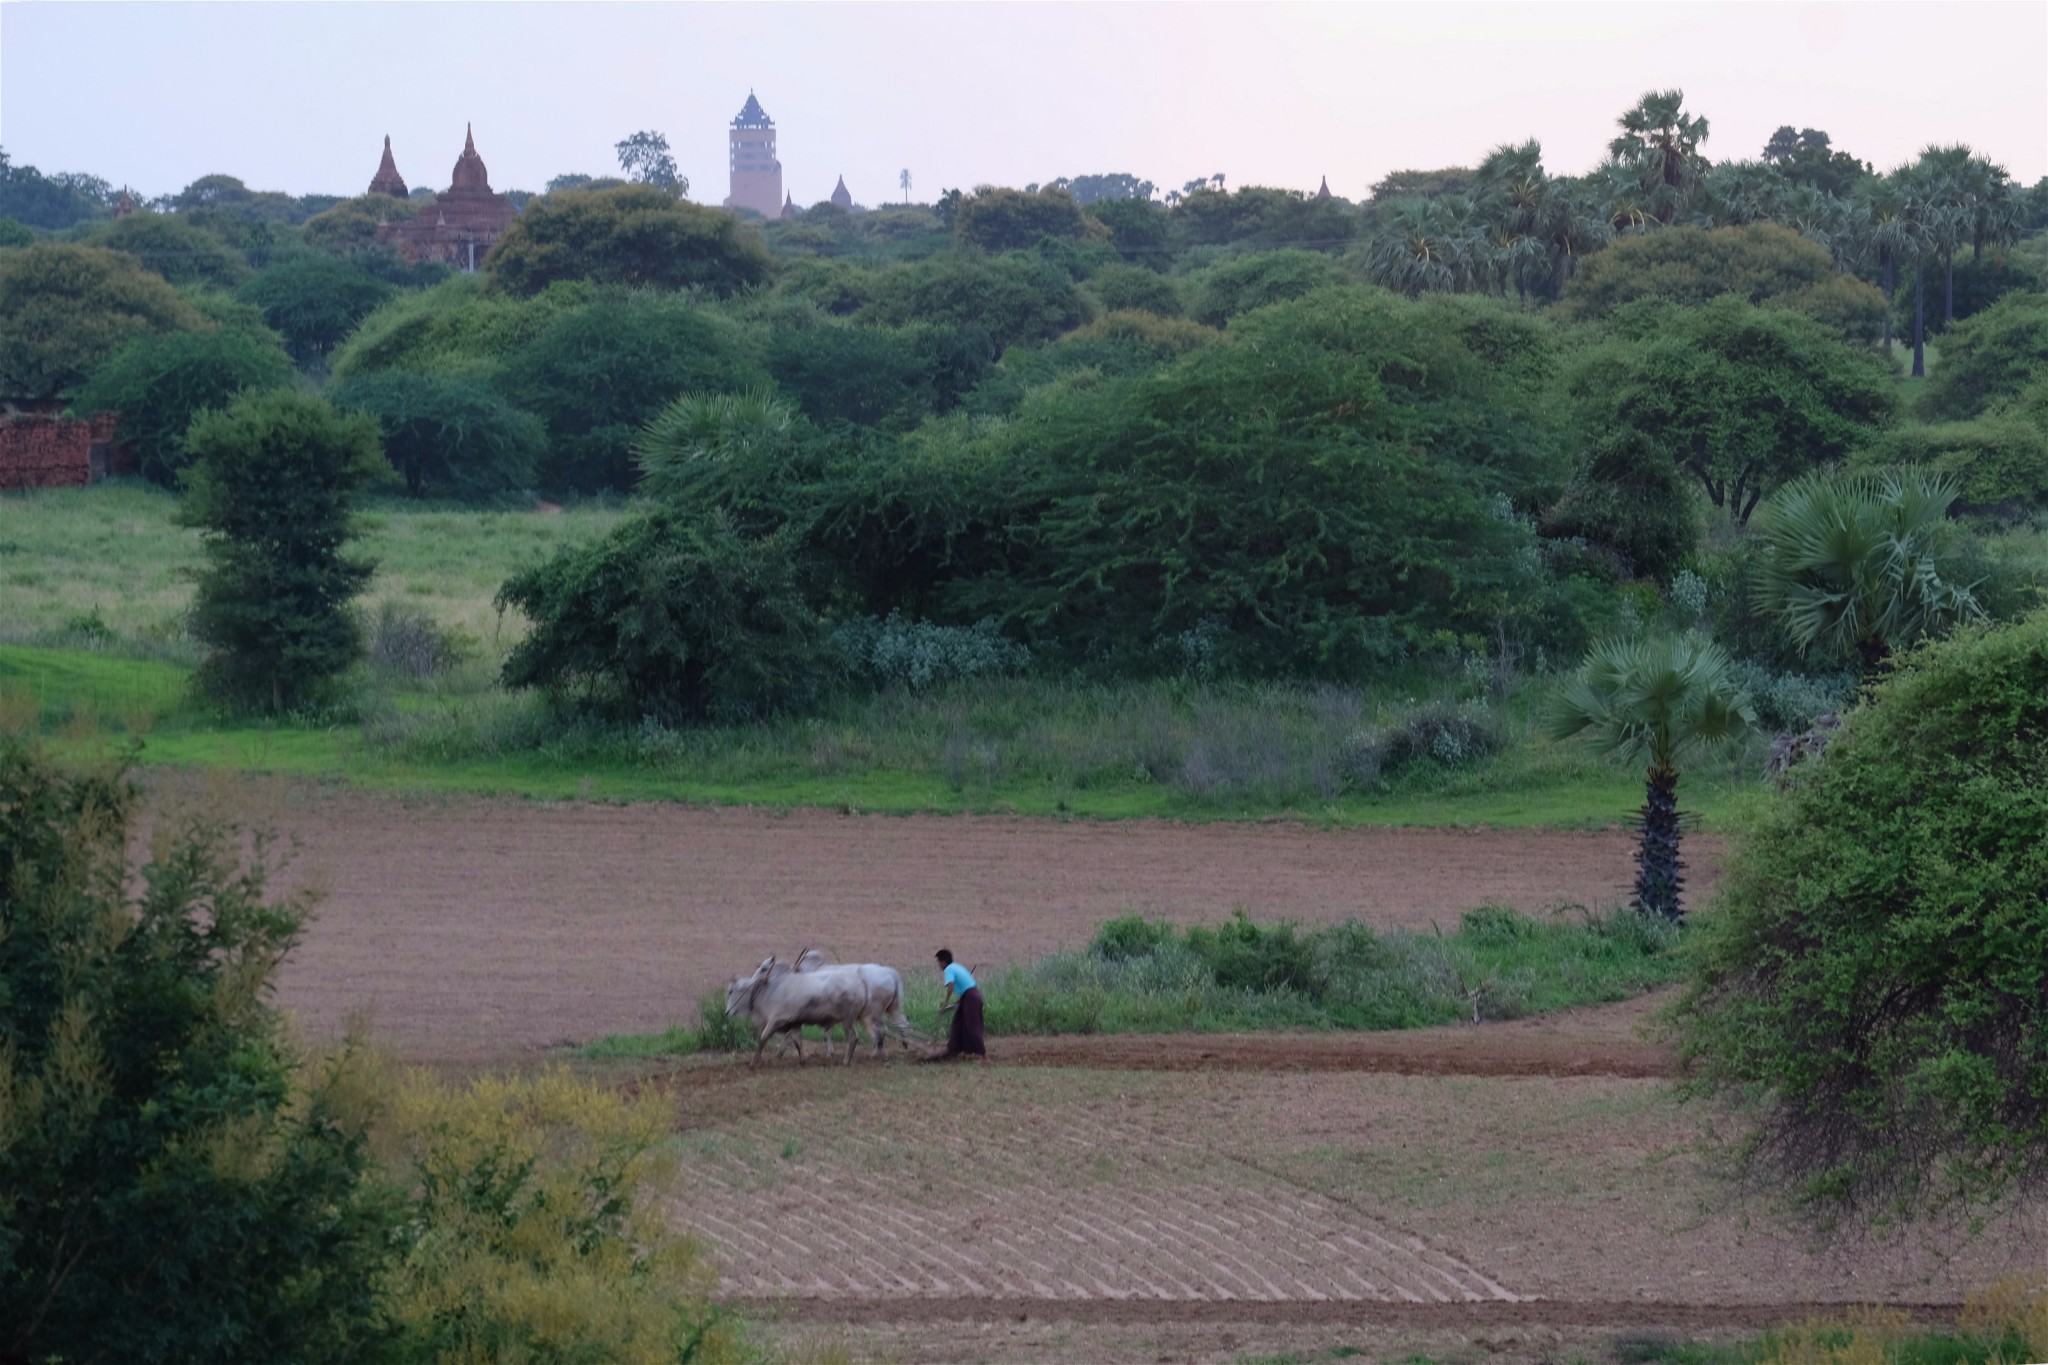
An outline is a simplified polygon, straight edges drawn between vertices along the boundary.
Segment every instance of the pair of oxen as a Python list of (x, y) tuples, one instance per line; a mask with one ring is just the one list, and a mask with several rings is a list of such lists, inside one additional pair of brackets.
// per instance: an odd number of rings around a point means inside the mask
[(727, 1017), (750, 1019), (758, 1033), (753, 1065), (758, 1066), (767, 1042), (781, 1033), (796, 1033), (795, 1047), (801, 1060), (801, 1028), (808, 1025), (824, 1029), (827, 1060), (831, 1058), (834, 1027), (845, 1029), (846, 1064), (851, 1065), (856, 1047), (855, 1025), (865, 1023), (879, 1058), (892, 1031), (907, 1051), (915, 1034), (904, 1012), (902, 977), (896, 969), (879, 963), (832, 964), (815, 948), (806, 948), (791, 964), (769, 956), (748, 976), (734, 979), (728, 986), (726, 1008)]

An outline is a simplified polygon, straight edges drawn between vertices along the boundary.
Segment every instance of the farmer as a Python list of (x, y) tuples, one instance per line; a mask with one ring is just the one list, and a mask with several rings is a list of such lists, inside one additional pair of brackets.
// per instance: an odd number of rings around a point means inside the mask
[(940, 1006), (941, 1015), (950, 1009), (954, 1011), (946, 1050), (927, 1060), (943, 1060), (966, 1055), (978, 1056), (985, 1064), (987, 1059), (983, 1029), (983, 996), (973, 975), (963, 966), (957, 963), (949, 950), (942, 948), (935, 955), (946, 991)]

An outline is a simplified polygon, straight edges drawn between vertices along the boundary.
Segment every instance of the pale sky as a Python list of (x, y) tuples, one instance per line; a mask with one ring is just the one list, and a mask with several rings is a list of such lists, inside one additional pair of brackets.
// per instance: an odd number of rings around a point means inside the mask
[(700, 203), (725, 196), (725, 128), (752, 88), (777, 125), (786, 185), (803, 205), (825, 197), (841, 173), (858, 202), (897, 200), (899, 170), (910, 168), (920, 202), (948, 187), (1024, 183), (1083, 173), (1128, 171), (1168, 188), (1222, 171), (1229, 185), (1330, 186), (1354, 200), (1388, 170), (1472, 163), (1499, 143), (1539, 138), (1552, 171), (1578, 173), (1598, 161), (1618, 114), (1648, 88), (1683, 87), (1688, 109), (1711, 120), (1710, 157), (1753, 158), (1777, 125), (1821, 127), (1844, 149), (1887, 170), (1929, 143), (1968, 142), (2029, 184), (2048, 172), (2048, 2), (1999, 3), (1045, 4), (96, 3), (0, 0), (0, 147), (45, 171), (85, 170), (154, 194), (224, 171), (260, 189), (360, 194), (375, 171), (386, 132), (410, 185), (445, 188), (469, 120), (495, 188), (539, 189), (558, 172), (617, 173), (612, 144), (640, 128), (664, 132)]

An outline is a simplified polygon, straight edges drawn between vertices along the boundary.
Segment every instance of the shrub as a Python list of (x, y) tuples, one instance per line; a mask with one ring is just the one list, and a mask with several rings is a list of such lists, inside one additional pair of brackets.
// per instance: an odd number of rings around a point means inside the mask
[(468, 643), (457, 633), (441, 626), (421, 610), (388, 600), (380, 604), (371, 624), (367, 655), (370, 666), (381, 675), (422, 680), (458, 665), (471, 652)]
[(1105, 922), (1091, 940), (1088, 951), (1108, 961), (1117, 961), (1150, 955), (1175, 939), (1178, 930), (1169, 922), (1150, 920), (1134, 913)]
[(375, 424), (364, 415), (341, 416), (319, 398), (288, 390), (243, 395), (224, 411), (206, 411), (194, 422), (186, 444), (193, 463), (181, 518), (202, 530), (205, 561), (194, 596), (190, 629), (211, 651), (198, 673), (201, 687), (230, 705), (285, 711), (313, 698), (361, 655), (361, 634), (349, 604), (368, 582), (373, 566), (342, 551), (352, 533), (350, 507), (353, 495), (375, 477), (381, 464)]
[(281, 335), (297, 361), (304, 365), (330, 353), (357, 325), (392, 294), (392, 288), (352, 263), (318, 251), (296, 255), (263, 271), (238, 289), (238, 297), (262, 309), (266, 324)]
[(2048, 506), (2048, 432), (2020, 416), (2001, 413), (1962, 422), (1908, 425), (1889, 432), (1857, 455), (1857, 464), (1924, 466), (1951, 478), (1959, 488), (1958, 505), (1971, 511), (2028, 512)]
[(575, 280), (661, 290), (697, 289), (723, 298), (767, 280), (774, 264), (756, 233), (730, 212), (678, 199), (652, 186), (632, 185), (549, 196), (530, 201), (492, 249), (484, 264), (494, 286), (514, 294), (533, 295), (558, 281)]
[(213, 233), (174, 216), (143, 212), (116, 220), (96, 234), (93, 243), (132, 257), (147, 269), (175, 285), (199, 284), (230, 290), (249, 275), (247, 260)]
[(1218, 328), (1242, 313), (1302, 296), (1338, 282), (1338, 270), (1327, 254), (1290, 249), (1249, 255), (1211, 267), (1190, 280), (1193, 302), (1188, 311), (1196, 321)]
[(1583, 259), (1564, 289), (1557, 308), (1564, 316), (1580, 319), (1602, 319), (1633, 303), (1652, 299), (1691, 308), (1731, 294), (1750, 304), (1775, 306), (1804, 314), (1838, 337), (1859, 342), (1876, 338), (1888, 307), (1881, 291), (1838, 272), (1829, 252), (1788, 227), (1758, 222), (1746, 226), (1705, 229), (1682, 227), (1624, 235), (1607, 249)]
[(1686, 475), (1668, 454), (1640, 434), (1624, 433), (1592, 442), (1559, 500), (1543, 515), (1542, 534), (1561, 540), (1577, 539), (1612, 550), (1624, 560), (1629, 572), (1664, 580), (1692, 550), (1698, 538), (1698, 521)]
[(379, 1292), (398, 1217), (371, 1175), (366, 1133), (374, 1114), (352, 1053), (327, 1066), (299, 1068), (269, 993), (277, 963), (298, 936), (310, 902), (271, 894), (264, 835), (245, 862), (245, 832), (206, 814), (156, 819), (152, 862), (137, 870), (127, 861), (142, 827), (139, 793), (120, 771), (64, 772), (17, 741), (0, 744), (0, 1053), (0, 1356), (26, 1361), (363, 1360), (385, 1346)]
[(290, 361), (275, 345), (244, 332), (224, 329), (212, 332), (182, 332), (142, 336), (129, 342), (100, 365), (72, 401), (73, 410), (88, 414), (106, 411), (118, 413), (117, 438), (136, 455), (142, 476), (167, 487), (176, 485), (187, 463), (186, 436), (194, 418), (203, 410), (225, 407), (238, 393), (288, 387), (294, 378)]
[(1387, 725), (1355, 733), (1345, 745), (1345, 765), (1353, 781), (1368, 790), (1382, 787), (1387, 780), (1423, 763), (1433, 764), (1445, 768), (1459, 768), (1480, 762), (1505, 748), (1508, 737), (1498, 718), (1483, 705), (1435, 700), (1418, 703)]
[(985, 186), (960, 202), (954, 217), (954, 230), (961, 239), (991, 253), (1010, 251), (1033, 246), (1045, 237), (1086, 239), (1094, 235), (1106, 235), (1106, 230), (1086, 216), (1073, 196), (1063, 189), (1050, 188), (1035, 192)]
[(1858, 706), (1795, 787), (1771, 797), (1734, 847), (1679, 1018), (1694, 1095), (1723, 1095), (1743, 1105), (1755, 1126), (1742, 1152), (1750, 1168), (1818, 1215), (1887, 1218), (1974, 1204), (2048, 1185), (2048, 1052), (2048, 896), (2048, 613), (2002, 629), (1966, 628), (1911, 655)]
[(1153, 270), (1134, 265), (1112, 264), (1097, 272), (1089, 282), (1089, 288), (1107, 311), (1140, 311), (1164, 318), (1176, 318), (1183, 314), (1185, 306), (1178, 283)]
[(1260, 992), (1312, 990), (1313, 967), (1310, 945), (1297, 935), (1297, 925), (1285, 921), (1262, 926), (1253, 922), (1241, 907), (1230, 919), (1218, 927), (1195, 926), (1186, 931), (1186, 943), (1223, 989)]
[(995, 621), (987, 618), (971, 627), (944, 626), (929, 622), (907, 621), (893, 610), (886, 619), (865, 618), (842, 623), (831, 632), (827, 643), (845, 659), (852, 670), (870, 677), (880, 686), (896, 685), (916, 690), (973, 677), (997, 675), (1020, 670), (1029, 665), (1030, 650), (1003, 637)]

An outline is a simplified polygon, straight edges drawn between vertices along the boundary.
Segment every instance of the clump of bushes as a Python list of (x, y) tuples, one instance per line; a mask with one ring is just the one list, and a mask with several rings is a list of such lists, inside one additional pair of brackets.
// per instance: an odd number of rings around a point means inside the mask
[(1451, 770), (1474, 765), (1503, 750), (1509, 737), (1498, 716), (1482, 704), (1438, 699), (1418, 703), (1386, 724), (1354, 733), (1345, 746), (1345, 765), (1354, 784), (1368, 790), (1382, 789), (1389, 780), (1424, 764)]
[(894, 610), (887, 617), (850, 620), (837, 626), (828, 637), (828, 645), (844, 658), (853, 674), (870, 678), (879, 686), (901, 686), (914, 690), (966, 679), (1021, 671), (1030, 664), (1030, 650), (1003, 637), (992, 617), (967, 628), (905, 619)]

